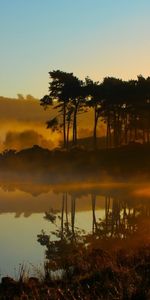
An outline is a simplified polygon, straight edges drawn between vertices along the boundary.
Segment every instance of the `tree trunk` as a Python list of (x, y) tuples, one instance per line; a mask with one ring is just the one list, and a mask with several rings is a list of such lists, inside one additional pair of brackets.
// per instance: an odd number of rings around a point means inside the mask
[(92, 199), (92, 210), (93, 218), (92, 222), (93, 220), (92, 225), (92, 229), (93, 235), (97, 230), (97, 225), (95, 212), (96, 200), (96, 195), (94, 194), (91, 195)]
[(78, 102), (75, 107), (73, 119), (73, 144), (76, 145), (77, 143), (77, 116), (78, 106)]
[(107, 118), (107, 122), (106, 137), (106, 148), (112, 147), (111, 146), (111, 136), (110, 121), (110, 117), (109, 112)]
[(127, 114), (125, 117), (124, 133), (124, 140), (125, 146), (128, 142), (128, 127)]
[(66, 224), (67, 232), (69, 232), (69, 227), (68, 214), (68, 195), (66, 191), (65, 196), (65, 206), (66, 220)]
[(63, 239), (63, 235), (64, 231), (63, 233), (64, 229), (63, 231), (64, 225), (63, 227), (64, 223), (63, 225), (64, 221), (64, 212), (65, 198), (65, 194), (63, 194), (62, 200), (62, 204), (61, 217), (61, 234)]
[(93, 134), (94, 148), (95, 150), (97, 147), (97, 127), (98, 119), (97, 106), (95, 106), (94, 109), (94, 127)]
[(76, 200), (74, 196), (72, 196), (71, 201), (71, 223), (73, 238), (75, 235), (74, 229), (75, 221), (75, 202)]
[(68, 120), (67, 127), (67, 140), (66, 138), (67, 149), (69, 146), (69, 138), (70, 128), (70, 124), (71, 120)]
[(74, 111), (73, 122), (73, 137), (72, 135), (73, 146), (75, 143), (75, 125), (76, 127), (75, 120), (75, 113)]
[(117, 125), (116, 122), (117, 124), (116, 119), (116, 113), (114, 109), (114, 122), (113, 120), (114, 124), (114, 147), (117, 147)]
[(64, 100), (63, 114), (63, 129), (64, 143), (64, 148), (66, 148), (66, 104)]

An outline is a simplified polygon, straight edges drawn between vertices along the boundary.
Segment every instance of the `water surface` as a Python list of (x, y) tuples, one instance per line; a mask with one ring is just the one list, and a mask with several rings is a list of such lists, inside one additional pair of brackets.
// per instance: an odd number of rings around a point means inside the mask
[[(47, 234), (59, 228), (63, 230), (67, 223), (68, 223), (73, 233), (76, 228), (84, 229), (84, 234), (89, 233), (94, 235), (101, 240), (101, 246), (108, 240), (114, 240), (116, 245), (118, 241), (129, 239), (130, 235), (136, 239), (149, 239), (150, 199), (150, 190), (148, 184), (114, 183), (97, 183), (69, 184), (57, 185), (43, 184), (18, 183), (6, 183), (1, 183), (0, 192), (0, 237), (1, 241), (0, 256), (0, 272), (1, 276), (7, 275), (18, 276), (20, 264), (24, 264), (27, 270), (30, 269), (30, 273), (37, 272), (38, 269), (42, 270), (42, 266), (45, 258), (45, 248), (41, 246), (37, 239), (37, 235), (40, 235), (42, 228)], [(44, 218), (45, 212), (49, 212), (50, 216), (56, 216), (56, 222), (50, 221)]]

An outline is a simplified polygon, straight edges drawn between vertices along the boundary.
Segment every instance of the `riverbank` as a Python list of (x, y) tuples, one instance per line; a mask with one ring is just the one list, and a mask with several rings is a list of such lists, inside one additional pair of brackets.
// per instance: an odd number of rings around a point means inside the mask
[(41, 280), (36, 277), (32, 277), (28, 278), (21, 276), (19, 280), (17, 281), (9, 277), (2, 278), (2, 282), (0, 284), (0, 299), (40, 299), (44, 300), (51, 299), (55, 300), (62, 299), (79, 299), (83, 300), (88, 299), (112, 299), (149, 299), (150, 295), (150, 245), (145, 244), (137, 249), (120, 249), (113, 253), (98, 248), (92, 249), (88, 252), (82, 253), (76, 257), (76, 263), (74, 266), (74, 271), (68, 273), (69, 276), (59, 279), (53, 280), (45, 275)]
[(34, 175), (35, 177), (44, 176), (47, 181), (53, 182), (57, 181), (58, 183), (65, 182), (76, 181), (80, 182), (88, 180), (99, 180), (104, 181), (104, 177), (107, 176), (118, 179), (117, 181), (126, 180), (126, 178), (146, 176), (149, 180), (150, 174), (150, 161), (149, 157), (150, 149), (150, 144), (140, 145), (142, 144), (131, 144), (131, 145), (118, 148), (106, 149), (99, 149), (94, 151), (90, 151), (83, 149), (76, 148), (69, 151), (58, 149), (52, 151), (35, 146), (31, 148), (22, 150), (18, 152), (10, 150), (0, 154), (0, 168), (2, 172), (12, 173), (16, 174), (18, 173), (23, 176), (30, 174)]

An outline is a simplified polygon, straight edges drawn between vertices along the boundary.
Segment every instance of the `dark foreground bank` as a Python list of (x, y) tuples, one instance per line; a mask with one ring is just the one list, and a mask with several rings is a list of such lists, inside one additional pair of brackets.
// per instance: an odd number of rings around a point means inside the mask
[(50, 299), (54, 300), (63, 299), (105, 299), (150, 299), (150, 245), (146, 245), (134, 250), (118, 250), (112, 254), (106, 251), (99, 249), (93, 249), (87, 253), (84, 253), (84, 258), (82, 255), (76, 257), (76, 264), (72, 274), (59, 280), (53, 280), (45, 274), (45, 277), (41, 280), (35, 277), (25, 278), (22, 275), (18, 281), (8, 277), (2, 278), (2, 281), (0, 285), (0, 299), (39, 299), (43, 300)]

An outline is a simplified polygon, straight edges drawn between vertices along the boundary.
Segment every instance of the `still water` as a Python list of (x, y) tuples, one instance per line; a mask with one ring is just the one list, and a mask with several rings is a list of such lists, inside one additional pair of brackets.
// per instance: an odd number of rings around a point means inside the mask
[[(144, 239), (149, 239), (150, 200), (150, 191), (149, 184), (137, 184), (103, 183), (105, 184), (94, 183), (59, 185), (42, 184), (18, 183), (11, 184), (7, 183), (1, 184), (0, 190), (0, 276), (8, 275), (17, 277), (19, 273), (20, 265), (24, 264), (27, 271), (29, 270), (31, 274), (36, 274), (38, 270), (42, 270), (45, 256), (45, 248), (41, 246), (36, 237), (44, 230), (48, 234), (60, 226), (66, 226), (67, 223), (71, 225), (72, 232), (76, 228), (83, 229), (85, 233), (96, 234), (102, 239), (108, 240), (109, 239), (119, 240), (127, 239), (131, 234)], [(49, 215), (56, 217), (56, 224), (51, 220), (44, 218), (45, 212), (49, 212)]]

